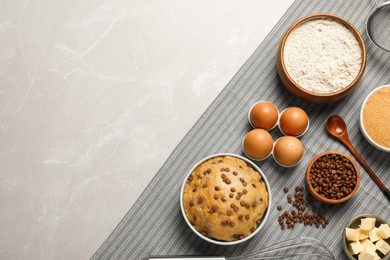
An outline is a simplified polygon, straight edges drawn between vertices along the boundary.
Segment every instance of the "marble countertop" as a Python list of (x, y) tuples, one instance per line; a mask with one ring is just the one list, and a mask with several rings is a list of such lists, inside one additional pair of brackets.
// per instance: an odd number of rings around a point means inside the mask
[(293, 0), (273, 1), (235, 1), (231, 0), (203, 1), (178, 0), (156, 1), (89, 0), (85, 1), (47, 1), (20, 0), (16, 1), (2, 1), (0, 12), (0, 59), (0, 133), (0, 185), (0, 228), (0, 259), (89, 259), (133, 204), (176, 145), (260, 43), (291, 4)]

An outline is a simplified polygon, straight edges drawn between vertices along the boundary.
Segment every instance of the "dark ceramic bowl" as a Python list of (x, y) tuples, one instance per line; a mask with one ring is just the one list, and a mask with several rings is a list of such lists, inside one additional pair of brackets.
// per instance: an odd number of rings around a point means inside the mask
[[(342, 246), (343, 250), (347, 256), (349, 260), (357, 260), (358, 258), (352, 255), (349, 251), (347, 247), (348, 243), (346, 236), (345, 228), (352, 228), (354, 229), (359, 228), (360, 223), (362, 218), (375, 218), (376, 222), (375, 227), (379, 227), (382, 224), (388, 224), (385, 220), (381, 218), (374, 215), (368, 214), (365, 214), (354, 217), (345, 225), (344, 231), (343, 229), (341, 240), (342, 238)], [(389, 260), (390, 258), (390, 253), (389, 253), (385, 256), (382, 255), (384, 254), (378, 253), (382, 260)], [(390, 244), (390, 238), (384, 240)]]

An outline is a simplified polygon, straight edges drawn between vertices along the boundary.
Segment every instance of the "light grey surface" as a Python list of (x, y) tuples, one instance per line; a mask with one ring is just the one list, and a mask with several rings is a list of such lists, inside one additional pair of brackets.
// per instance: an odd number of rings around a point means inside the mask
[[(251, 240), (241, 245), (226, 247), (216, 246), (201, 240), (187, 227), (180, 213), (179, 200), (179, 190), (184, 177), (192, 165), (204, 157), (214, 153), (227, 152), (242, 154), (241, 147), (241, 139), (251, 129), (247, 119), (247, 110), (257, 100), (268, 100), (274, 102), (280, 110), (288, 106), (299, 106), (306, 110), (311, 120), (310, 130), (301, 139), (305, 147), (305, 156), (298, 166), (288, 169), (280, 167), (271, 159), (257, 163), (269, 180), (276, 204), (284, 202), (286, 196), (281, 189), (286, 186), (291, 188), (304, 183), (305, 168), (310, 159), (319, 153), (328, 150), (338, 150), (350, 154), (343, 146), (326, 134), (325, 121), (330, 114), (341, 114), (347, 123), (351, 141), (384, 183), (390, 184), (390, 164), (389, 155), (370, 146), (359, 131), (358, 122), (360, 106), (366, 95), (375, 87), (389, 83), (390, 67), (390, 56), (370, 43), (364, 30), (367, 16), (372, 7), (372, 1), (360, 0), (333, 0), (329, 1), (313, 0), (297, 0), (246, 63), (238, 72), (176, 148), (131, 209), (110, 236), (96, 253), (92, 259), (137, 259), (150, 255), (213, 254), (230, 256), (246, 254), (292, 237), (313, 237), (319, 239), (330, 249), (337, 259), (345, 258), (341, 245), (340, 236), (346, 222), (355, 215), (366, 213), (378, 215), (386, 220), (390, 219), (389, 203), (378, 188), (361, 167), (361, 186), (353, 199), (343, 204), (334, 206), (324, 214), (331, 221), (326, 229), (298, 225), (292, 230), (281, 231), (277, 222), (278, 211), (272, 207), (269, 222), (261, 232)], [(293, 22), (306, 15), (320, 12), (336, 14), (352, 22), (362, 34), (367, 46), (368, 59), (365, 74), (355, 90), (346, 98), (336, 103), (328, 105), (314, 105), (299, 100), (289, 94), (282, 86), (276, 71), (276, 51), (282, 35)], [(272, 130), (273, 137), (281, 136), (279, 131)]]
[(0, 259), (86, 259), (91, 257), (130, 208), (175, 147), (212, 101), (247, 59), (280, 18), (292, 1), (256, 0), (142, 0), (0, 0), (0, 231)]

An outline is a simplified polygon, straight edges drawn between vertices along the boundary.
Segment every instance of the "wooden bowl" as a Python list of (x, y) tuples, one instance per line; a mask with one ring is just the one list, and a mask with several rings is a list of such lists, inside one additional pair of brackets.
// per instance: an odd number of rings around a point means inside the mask
[[(278, 49), (277, 60), (277, 67), (280, 78), (283, 84), (289, 92), (301, 99), (314, 103), (329, 103), (334, 102), (344, 97), (352, 91), (362, 76), (365, 69), (366, 63), (366, 50), (364, 42), (360, 34), (356, 28), (350, 23), (342, 18), (331, 14), (314, 14), (305, 17), (299, 20), (292, 25), (287, 31), (282, 39)], [(316, 19), (317, 18), (325, 18), (332, 19), (339, 22), (351, 30), (354, 35), (359, 43), (362, 51), (362, 62), (361, 67), (356, 77), (349, 85), (342, 89), (336, 92), (328, 93), (319, 93), (311, 92), (299, 86), (290, 76), (285, 66), (284, 57), (284, 47), (287, 39), (289, 35), (296, 27), (305, 22), (312, 19)]]
[[(312, 159), (309, 164), (306, 170), (306, 175), (305, 179), (306, 185), (311, 195), (322, 202), (330, 204), (338, 204), (347, 201), (353, 197), (356, 193), (359, 187), (360, 183), (360, 174), (358, 168), (358, 167), (354, 161), (347, 155), (340, 152), (334, 151), (328, 151), (319, 154)], [(353, 166), (356, 173), (357, 178), (356, 185), (353, 191), (346, 197), (339, 199), (330, 199), (323, 196), (317, 193), (311, 184), (310, 179), (310, 171), (313, 165), (319, 158), (329, 154), (337, 154), (342, 156), (349, 160)]]
[[(341, 240), (342, 238), (342, 247), (344, 252), (348, 258), (348, 259), (353, 260), (357, 260), (358, 258), (353, 256), (349, 251), (348, 248), (348, 244), (351, 243), (347, 241), (346, 236), (345, 228), (351, 228), (355, 229), (359, 228), (360, 223), (362, 218), (375, 218), (376, 222), (375, 227), (379, 227), (382, 224), (389, 224), (383, 219), (377, 216), (370, 214), (365, 214), (354, 217), (345, 225), (344, 231), (343, 229)], [(381, 258), (381, 260), (389, 260), (390, 258), (390, 253), (388, 253), (388, 254)], [(383, 239), (388, 243), (390, 243), (390, 238), (386, 238), (388, 239)]]

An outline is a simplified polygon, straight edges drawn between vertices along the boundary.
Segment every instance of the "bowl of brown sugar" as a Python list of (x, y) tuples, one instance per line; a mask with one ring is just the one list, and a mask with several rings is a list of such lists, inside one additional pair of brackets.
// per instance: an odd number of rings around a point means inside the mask
[(390, 85), (382, 86), (373, 90), (366, 98), (363, 103), (360, 114), (360, 127), (362, 132), (364, 136), (370, 144), (379, 149), (386, 152), (390, 152)]
[(306, 171), (306, 185), (311, 195), (322, 202), (330, 204), (336, 204), (344, 202), (352, 198), (357, 191), (360, 183), (360, 176), (358, 168), (355, 162), (348, 155), (335, 151), (326, 151), (314, 157), (309, 164)]

